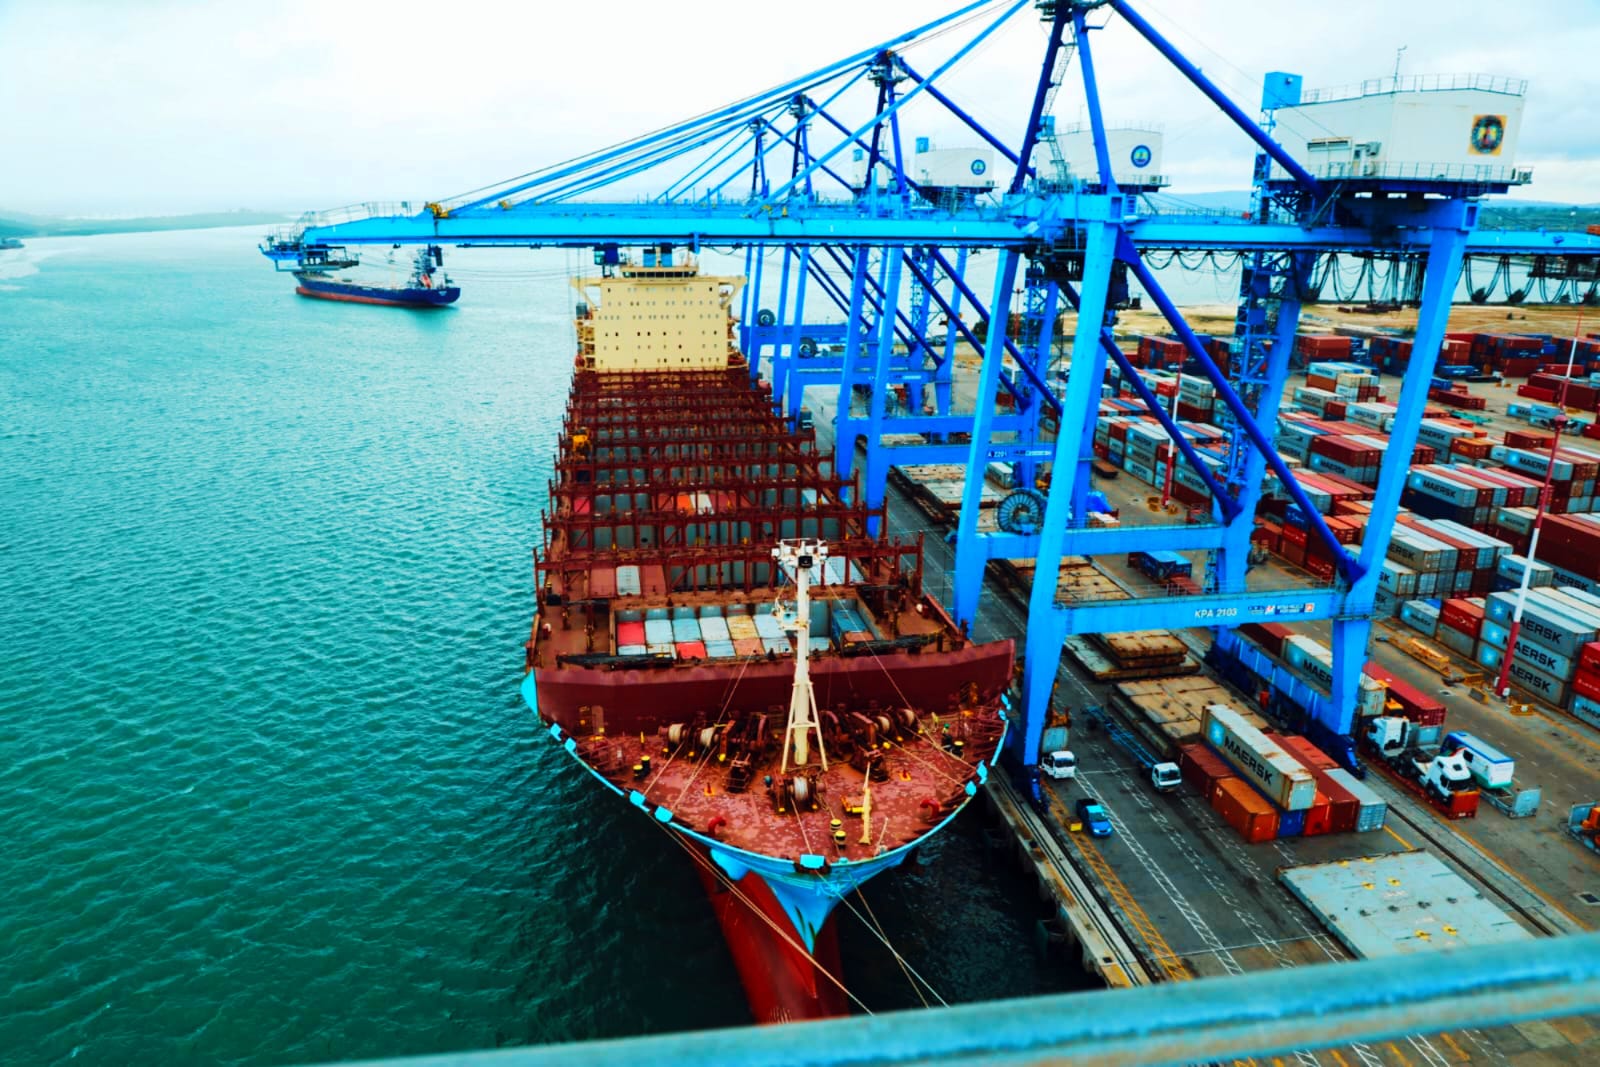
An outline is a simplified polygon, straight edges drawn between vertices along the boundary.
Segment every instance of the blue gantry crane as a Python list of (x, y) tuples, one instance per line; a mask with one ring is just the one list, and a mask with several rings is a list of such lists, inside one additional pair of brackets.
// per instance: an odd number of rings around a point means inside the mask
[[(739, 334), (753, 374), (767, 377), (780, 410), (799, 419), (807, 389), (837, 389), (835, 466), (879, 507), (892, 464), (964, 462), (966, 477), (957, 535), (952, 612), (964, 624), (975, 620), (984, 567), (992, 558), (1035, 558), (1014, 763), (1032, 772), (1064, 639), (1071, 634), (1158, 628), (1231, 627), (1246, 622), (1332, 620), (1334, 679), (1313, 731), (1334, 752), (1350, 732), (1378, 582), (1452, 299), (1470, 257), (1538, 257), (1529, 277), (1583, 278), (1600, 259), (1600, 240), (1586, 235), (1476, 230), (1480, 201), (1528, 178), (1510, 166), (1324, 165), (1298, 158), (1273, 136), (1273, 117), (1304, 102), (1297, 76), (1269, 74), (1256, 120), (1233, 101), (1126, 0), (981, 0), (795, 79), (666, 128), (452, 198), (423, 203), (375, 204), (308, 216), (262, 249), (283, 269), (340, 256), (353, 245), (400, 244), (592, 248), (599, 263), (616, 263), (624, 246), (743, 252), (747, 272)], [(1301, 308), (1341, 254), (1391, 264), (1420, 302), (1415, 340), (1363, 544), (1339, 545), (1272, 442)], [(1174, 213), (1151, 206), (1148, 184), (1116, 176), (1091, 42), (1113, 19), (1130, 28), (1255, 144), (1254, 207), (1247, 217)], [(1212, 503), (1209, 522), (1105, 527), (1088, 524), (1093, 436), (1108, 365), (1132, 384)], [(1135, 372), (1111, 331), (1117, 309), (1135, 283), (1160, 311), (1198, 372), (1213, 385), (1232, 444), (1220, 466), (1202, 456)], [(1018, 138), (1001, 137), (977, 117), (984, 108), (957, 100), (948, 75), (1010, 21), (1032, 16), (1045, 25), (1045, 47)], [(1059, 601), (1055, 581), (1061, 557), (1204, 550), (1212, 561), (1203, 594), (1088, 603)], [(1241, 256), (1240, 304), (1225, 371), (1189, 326), (1152, 266), (1152, 256), (1178, 252)], [(1338, 567), (1331, 580), (1272, 588), (1246, 574), (1253, 519), (1269, 476), (1298, 504)], [(922, 146), (904, 134), (910, 115), (935, 113), (982, 145), (965, 177), (919, 169)], [(1094, 161), (1077, 174), (1062, 166), (1051, 104), (1076, 68)], [(1014, 463), (1020, 492), (997, 531), (977, 528), (985, 470), (995, 459)], [(981, 352), (974, 411), (954, 410), (955, 356), (961, 342)], [(1049, 370), (1060, 310), (1075, 311), (1065, 380)], [(1049, 468), (1048, 491), (1032, 496), (1036, 472)], [(1472, 134), (1499, 151), (1492, 124)]]

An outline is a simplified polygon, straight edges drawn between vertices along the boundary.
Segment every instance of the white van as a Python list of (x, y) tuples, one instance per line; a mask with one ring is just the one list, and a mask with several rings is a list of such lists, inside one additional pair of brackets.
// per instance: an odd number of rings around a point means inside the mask
[(1076, 768), (1076, 759), (1073, 752), (1066, 750), (1061, 750), (1048, 753), (1042, 764), (1042, 770), (1049, 776), (1056, 779), (1066, 780), (1075, 778)]

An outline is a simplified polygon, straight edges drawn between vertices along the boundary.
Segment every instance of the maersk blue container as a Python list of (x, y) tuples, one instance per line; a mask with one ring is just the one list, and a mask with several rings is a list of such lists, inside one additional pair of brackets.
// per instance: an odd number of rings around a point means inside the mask
[(1307, 816), (1306, 810), (1286, 811), (1280, 809), (1278, 816), (1278, 831), (1277, 836), (1281, 838), (1302, 836)]

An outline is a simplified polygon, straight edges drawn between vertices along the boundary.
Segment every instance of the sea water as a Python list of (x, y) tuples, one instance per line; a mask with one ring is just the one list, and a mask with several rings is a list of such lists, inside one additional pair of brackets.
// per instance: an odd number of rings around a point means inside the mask
[[(255, 251), (255, 232), (215, 230), (46, 240), (0, 255), (0, 845), (0, 1060), (16, 1063), (288, 1063), (494, 1047), (740, 1024), (749, 1018), (735, 972), (688, 859), (657, 829), (600, 788), (549, 742), (517, 695), (532, 605), (532, 561), (571, 369), (574, 253), (487, 250), (446, 254), (464, 295), (454, 308), (423, 312), (306, 300)], [(1056, 990), (1084, 979), (1033, 955), (1038, 905), (1030, 887), (985, 857), (981, 818), (974, 809), (910, 864), (869, 884), (865, 896), (890, 941), (945, 999), (960, 1001)], [(874, 1011), (921, 1003), (894, 958), (850, 910), (840, 909), (849, 987)], [(404, 277), (409, 256), (369, 250), (369, 270)]]

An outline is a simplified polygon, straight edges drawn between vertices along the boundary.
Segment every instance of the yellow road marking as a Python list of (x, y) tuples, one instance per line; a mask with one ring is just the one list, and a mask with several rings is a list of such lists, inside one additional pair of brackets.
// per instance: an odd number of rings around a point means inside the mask
[(1384, 830), (1405, 848), (1410, 849), (1414, 847), (1410, 842), (1403, 838), (1385, 822)]
[[(1561, 732), (1578, 741), (1596, 750), (1600, 750), (1600, 743), (1588, 735), (1588, 731), (1574, 728), (1569, 725), (1570, 719), (1557, 718), (1556, 714), (1548, 711), (1536, 702), (1530, 701), (1528, 706), (1538, 715)], [(1560, 749), (1551, 749), (1559, 754)]]
[(1338, 1067), (1350, 1067), (1348, 1062), (1337, 1049), (1329, 1049), (1328, 1051), (1335, 1061)]
[(1386, 1046), (1394, 1055), (1402, 1067), (1412, 1067), (1411, 1063), (1394, 1043), (1390, 1042)]
[(1440, 1033), (1439, 1036), (1444, 1043), (1463, 1061), (1470, 1061), (1470, 1055), (1463, 1049), (1461, 1045), (1454, 1040), (1449, 1033)]
[[(1144, 942), (1169, 981), (1185, 981), (1195, 976), (1166, 940), (1100, 851), (1086, 835), (1078, 835), (1075, 839), (1080, 854)], [(1051, 807), (1065, 812), (1065, 805), (1059, 798), (1051, 795)]]
[(1458, 834), (1471, 843), (1481, 852), (1485, 854), (1497, 868), (1513, 877), (1537, 898), (1564, 915), (1581, 929), (1589, 930), (1594, 928), (1555, 900), (1544, 893), (1522, 874), (1509, 866), (1498, 857), (1487, 849), (1475, 838), (1456, 825), (1451, 826)]

